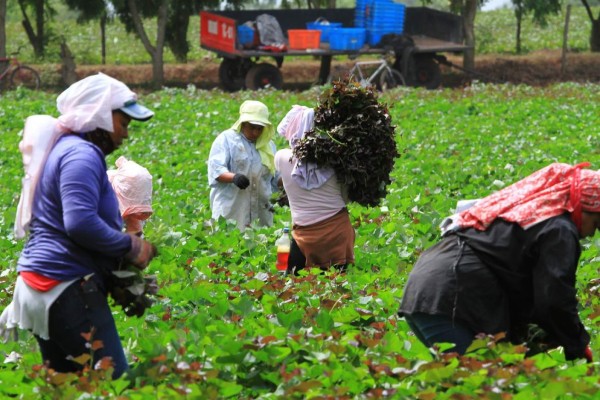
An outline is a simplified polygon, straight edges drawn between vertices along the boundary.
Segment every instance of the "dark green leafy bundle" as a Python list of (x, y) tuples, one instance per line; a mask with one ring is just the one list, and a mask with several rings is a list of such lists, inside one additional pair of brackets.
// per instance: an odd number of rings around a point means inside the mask
[(142, 271), (133, 266), (127, 266), (118, 270), (112, 271), (108, 278), (110, 294), (116, 304), (121, 306), (127, 316), (134, 316), (141, 317), (144, 313), (154, 302), (151, 297), (157, 294), (158, 288), (156, 276), (152, 275), (143, 275)]
[(314, 129), (306, 133), (303, 138), (294, 149), (294, 156), (301, 162), (314, 162), (320, 166), (328, 166), (334, 169), (338, 180), (348, 187), (349, 200), (365, 206), (377, 206), (386, 195), (394, 160), (398, 155), (395, 139), (395, 128), (392, 124), (387, 105), (380, 103), (373, 88), (363, 88), (356, 82), (346, 79), (336, 82), (321, 95), (318, 106), (315, 110)]

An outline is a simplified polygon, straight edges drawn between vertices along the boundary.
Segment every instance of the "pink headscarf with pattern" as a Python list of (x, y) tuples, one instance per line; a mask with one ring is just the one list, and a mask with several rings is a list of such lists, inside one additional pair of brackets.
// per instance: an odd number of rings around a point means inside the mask
[(569, 212), (579, 232), (581, 229), (581, 211), (592, 212), (600, 212), (600, 171), (582, 169), (590, 164), (584, 163), (573, 166), (561, 163), (554, 163), (495, 193), (480, 200), (472, 207), (460, 213), (456, 222), (459, 227), (464, 228), (471, 227), (484, 231), (497, 218), (517, 223), (524, 229), (555, 216)]

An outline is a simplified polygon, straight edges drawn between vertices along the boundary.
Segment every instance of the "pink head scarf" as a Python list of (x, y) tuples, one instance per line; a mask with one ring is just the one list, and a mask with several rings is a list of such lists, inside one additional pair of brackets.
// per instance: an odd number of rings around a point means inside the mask
[(582, 169), (590, 164), (584, 163), (575, 166), (559, 163), (554, 163), (523, 179), (479, 201), (472, 207), (460, 213), (456, 222), (459, 227), (463, 228), (472, 227), (479, 230), (485, 230), (497, 218), (517, 223), (525, 229), (550, 218), (569, 211), (578, 230), (581, 231), (581, 211), (592, 212), (600, 212), (600, 171)]
[(138, 214), (145, 213), (149, 214), (153, 212), (151, 204), (152, 200), (152, 176), (147, 169), (133, 161), (121, 156), (115, 162), (117, 169), (108, 170), (107, 173), (118, 200), (121, 214), (124, 218), (132, 214)]

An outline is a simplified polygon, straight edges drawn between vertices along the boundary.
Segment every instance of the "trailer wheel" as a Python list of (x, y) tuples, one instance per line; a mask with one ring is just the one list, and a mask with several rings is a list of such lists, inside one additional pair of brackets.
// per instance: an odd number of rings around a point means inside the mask
[(271, 87), (277, 89), (281, 89), (283, 82), (283, 78), (279, 69), (274, 65), (266, 63), (259, 63), (250, 68), (245, 77), (245, 84), (247, 89), (254, 90), (262, 89)]
[(424, 87), (428, 89), (435, 89), (439, 87), (441, 83), (441, 71), (438, 63), (430, 56), (414, 56), (413, 71), (408, 75), (411, 77), (410, 82), (411, 86)]
[(224, 58), (219, 67), (219, 79), (223, 89), (229, 91), (238, 91), (244, 89), (245, 85), (245, 78), (248, 71), (252, 66), (253, 64), (250, 60), (239, 58), (234, 59)]

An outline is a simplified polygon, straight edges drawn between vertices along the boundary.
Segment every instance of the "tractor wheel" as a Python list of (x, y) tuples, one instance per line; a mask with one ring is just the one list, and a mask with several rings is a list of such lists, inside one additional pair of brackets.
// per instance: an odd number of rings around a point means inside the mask
[(224, 58), (219, 67), (219, 80), (221, 85), (224, 90), (232, 92), (244, 89), (245, 85), (245, 78), (248, 71), (253, 64), (250, 60), (239, 58), (232, 59)]
[(411, 86), (424, 87), (428, 89), (435, 89), (439, 87), (441, 83), (441, 72), (439, 64), (430, 56), (424, 56), (414, 55), (414, 61), (409, 68), (409, 85)]
[(250, 68), (245, 77), (245, 87), (250, 90), (255, 90), (269, 88), (281, 89), (283, 82), (283, 78), (280, 70), (274, 65), (266, 63), (259, 63), (261, 64), (256, 64)]

